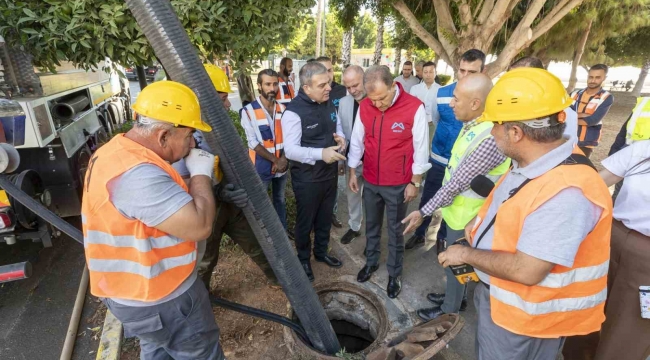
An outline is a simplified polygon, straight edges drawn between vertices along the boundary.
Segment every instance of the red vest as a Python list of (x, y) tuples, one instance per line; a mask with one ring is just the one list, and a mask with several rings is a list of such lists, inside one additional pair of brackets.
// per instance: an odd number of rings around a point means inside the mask
[(367, 97), (359, 105), (360, 118), (365, 130), (363, 168), (363, 174), (364, 180), (374, 185), (385, 186), (405, 185), (411, 181), (414, 150), (413, 143), (412, 129), (415, 115), (422, 102), (417, 98), (407, 93), (400, 84), (396, 83), (399, 93), (393, 105), (384, 112), (379, 111)]

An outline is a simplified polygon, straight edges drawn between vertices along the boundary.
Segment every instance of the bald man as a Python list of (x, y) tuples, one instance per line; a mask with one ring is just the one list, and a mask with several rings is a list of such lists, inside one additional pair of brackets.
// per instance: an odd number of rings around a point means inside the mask
[[(479, 124), (475, 121), (484, 111), (486, 98), (492, 87), (492, 81), (488, 76), (479, 73), (468, 75), (459, 81), (454, 91), (450, 105), (456, 118), (463, 123), (463, 127), (453, 146), (450, 159), (446, 169), (442, 188), (418, 211), (414, 211), (401, 222), (407, 224), (405, 234), (419, 226), (425, 217), (432, 215), (434, 211), (440, 208), (447, 227), (447, 246), (464, 236), (464, 228), (476, 215), (485, 199), (470, 189), (470, 183), (476, 176), (483, 175), (495, 182), (506, 172), (510, 164), (510, 160), (497, 150), (496, 143), (491, 135), (492, 123), (483, 122)], [(466, 309), (467, 305), (466, 294), (466, 286), (459, 283), (448, 266), (445, 270), (447, 276), (446, 293), (429, 293), (426, 298), (436, 306), (417, 310), (417, 315), (426, 321), (434, 319), (445, 313), (457, 313)]]

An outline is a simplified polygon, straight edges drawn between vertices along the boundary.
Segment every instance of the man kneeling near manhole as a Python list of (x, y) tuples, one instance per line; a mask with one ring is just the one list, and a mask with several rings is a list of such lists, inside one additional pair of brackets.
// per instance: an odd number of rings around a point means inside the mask
[[(215, 203), (212, 186), (214, 155), (195, 148), (194, 130), (211, 131), (210, 126), (202, 121), (198, 99), (189, 87), (171, 81), (152, 83), (142, 91), (132, 108), (141, 116), (139, 122), (127, 133), (118, 135), (96, 152), (87, 171), (82, 206), (84, 241), (92, 294), (101, 298), (108, 308), (123, 324), (125, 336), (140, 338), (141, 359), (224, 359), (219, 340), (219, 332), (205, 286), (197, 277), (197, 259), (201, 258), (205, 249), (204, 239), (210, 235), (215, 214)], [(191, 177), (189, 187), (170, 164), (184, 158)]]

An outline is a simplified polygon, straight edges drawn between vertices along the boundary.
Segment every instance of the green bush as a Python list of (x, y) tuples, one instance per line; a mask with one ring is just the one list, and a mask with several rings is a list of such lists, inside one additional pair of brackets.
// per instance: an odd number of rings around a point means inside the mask
[(336, 82), (340, 84), (342, 84), (342, 72), (338, 71), (334, 71), (334, 82)]
[(442, 86), (446, 85), (450, 82), (452, 78), (450, 75), (439, 74), (437, 75), (440, 81), (440, 83)]

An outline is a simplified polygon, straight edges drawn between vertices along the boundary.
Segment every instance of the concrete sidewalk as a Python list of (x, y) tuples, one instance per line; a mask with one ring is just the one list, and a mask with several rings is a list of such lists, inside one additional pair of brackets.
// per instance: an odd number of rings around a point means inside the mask
[[(445, 292), (446, 278), (443, 268), (439, 265), (435, 251), (435, 238), (441, 219), (439, 212), (436, 212), (427, 233), (427, 240), (424, 246), (405, 251), (404, 266), (402, 277), (402, 291), (396, 299), (390, 299), (386, 294), (386, 287), (388, 280), (388, 275), (385, 265), (388, 253), (387, 246), (388, 237), (385, 222), (383, 228), (381, 246), (382, 251), (379, 270), (375, 272), (370, 280), (362, 285), (377, 294), (384, 300), (392, 327), (389, 333), (389, 338), (406, 329), (422, 322), (415, 312), (417, 309), (433, 306), (426, 298), (426, 294), (432, 292)], [(347, 199), (345, 195), (345, 177), (339, 177), (338, 216), (343, 224), (343, 229), (333, 229), (330, 244), (333, 253), (341, 257), (344, 262), (350, 262), (360, 270), (365, 264), (364, 250), (365, 246), (365, 218), (361, 228), (362, 235), (346, 246), (340, 243), (340, 238), (348, 229), (348, 222)], [(459, 314), (465, 319), (465, 326), (451, 343), (448, 349), (438, 354), (432, 359), (459, 359), (472, 360), (476, 359), (475, 348), (475, 335), (477, 323), (476, 312), (472, 301), (474, 288), (476, 284), (472, 282), (468, 290), (469, 305), (467, 310)], [(343, 275), (340, 280), (356, 283), (356, 272), (355, 275)], [(409, 213), (416, 210), (420, 200), (420, 196), (409, 205)], [(407, 234), (405, 241), (412, 235)]]

